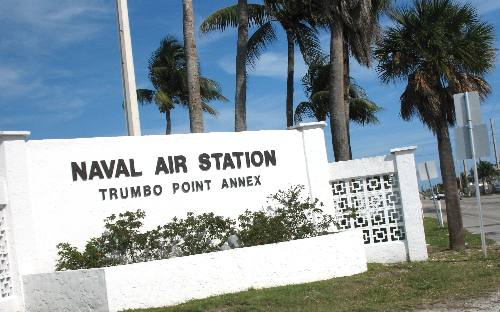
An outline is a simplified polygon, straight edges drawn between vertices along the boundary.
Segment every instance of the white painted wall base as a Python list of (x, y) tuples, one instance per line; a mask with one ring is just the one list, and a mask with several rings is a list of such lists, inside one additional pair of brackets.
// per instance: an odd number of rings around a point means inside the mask
[[(30, 275), (22, 277), (25, 293), (26, 311), (69, 311), (89, 311), (89, 307), (100, 307), (92, 311), (118, 311), (126, 309), (148, 308), (174, 305), (195, 299), (242, 291), (252, 288), (262, 288), (310, 282), (361, 273), (367, 270), (365, 251), (361, 231), (355, 230), (335, 234), (275, 244), (265, 245), (156, 261), (91, 270), (84, 270)], [(99, 292), (106, 293), (106, 298), (102, 297)], [(107, 307), (103, 308), (103, 302), (107, 302)], [(103, 279), (106, 285), (103, 290)]]
[(406, 246), (404, 241), (398, 241), (394, 242), (390, 242), (374, 244), (366, 244), (365, 247), (367, 259), (368, 263), (398, 263), (407, 261), (407, 253)]

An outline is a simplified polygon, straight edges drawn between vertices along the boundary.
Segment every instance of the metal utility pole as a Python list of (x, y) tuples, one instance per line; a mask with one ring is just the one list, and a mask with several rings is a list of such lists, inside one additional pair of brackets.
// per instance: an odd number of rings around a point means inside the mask
[(495, 156), (495, 164), (497, 169), (500, 169), (499, 164), (497, 149), (496, 140), (496, 135), (494, 126), (492, 117), (491, 119), (490, 117), (490, 125), (492, 134), (493, 144)]
[(429, 172), (428, 164), (427, 162), (424, 163), (427, 179), (430, 187), (431, 193), (431, 195), (439, 224), (442, 229), (444, 226), (441, 206), (439, 200), (438, 198), (437, 200), (437, 193), (439, 193), (438, 191), (434, 192)]
[(466, 161), (464, 158), (463, 163), (464, 172), (465, 184), (465, 189), (466, 187), (468, 191), (469, 180), (468, 182), (468, 177), (467, 168)]
[(465, 105), (467, 125), (468, 130), (472, 156), (473, 164), (473, 169), (475, 185), (476, 197), (477, 205), (479, 209), (479, 213), (480, 229), (482, 248), (484, 257), (487, 257), (486, 241), (485, 238), (483, 217), (483, 213), (480, 196), (480, 192), (478, 175), (476, 159), (476, 152), (473, 131), (473, 127), (470, 107), (469, 102), (469, 93), (465, 91)]
[(127, 0), (116, 0), (118, 23), (118, 28), (120, 41), (121, 63), (121, 68), (123, 83), (126, 119), (128, 134), (130, 136), (140, 136), (141, 134), (139, 114), (137, 100), (135, 76), (133, 61), (131, 38), (130, 31)]

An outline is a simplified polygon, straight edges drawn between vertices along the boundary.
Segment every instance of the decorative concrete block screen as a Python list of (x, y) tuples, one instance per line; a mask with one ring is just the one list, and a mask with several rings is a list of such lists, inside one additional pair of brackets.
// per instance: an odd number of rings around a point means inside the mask
[(4, 217), (5, 211), (0, 205), (0, 263), (0, 291), (1, 299), (8, 298), (11, 294), (12, 290), (10, 270), (9, 263), (8, 251), (7, 240), (7, 230), (5, 216)]
[(408, 260), (426, 260), (427, 256), (420, 200), (418, 196), (418, 187), (413, 153), (414, 147), (391, 150), (391, 155), (330, 164), (330, 183), (332, 190), (335, 214), (340, 230), (359, 229), (363, 230), (363, 236), (369, 262), (396, 262)]
[(360, 230), (352, 230), (346, 232), (294, 241), (231, 250), (205, 254), (98, 269), (28, 275), (23, 279), (26, 307), (27, 311), (89, 311), (89, 307), (99, 312), (118, 311), (134, 308), (158, 307), (178, 304), (189, 300), (246, 290), (250, 288), (260, 288), (309, 282), (356, 274), (366, 271), (366, 257)]

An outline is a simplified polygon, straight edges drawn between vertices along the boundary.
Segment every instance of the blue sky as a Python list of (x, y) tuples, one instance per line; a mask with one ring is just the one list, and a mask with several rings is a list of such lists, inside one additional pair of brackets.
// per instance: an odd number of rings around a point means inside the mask
[[(32, 139), (67, 138), (126, 135), (124, 113), (121, 107), (122, 95), (115, 7), (115, 1), (93, 0), (72, 1), (68, 0), (0, 0), (0, 130), (30, 130)], [(432, 134), (417, 121), (405, 122), (399, 118), (399, 98), (404, 85), (382, 85), (374, 69), (365, 68), (353, 63), (351, 75), (366, 89), (368, 96), (385, 109), (379, 116), (381, 124), (367, 127), (354, 126), (351, 132), (354, 158), (386, 154), (391, 148), (412, 145), (418, 146), (417, 161), (438, 160), (436, 141)], [(262, 57), (254, 71), (250, 72), (248, 90), (248, 125), (250, 130), (285, 129), (286, 48), (282, 32), (279, 39)], [(182, 40), (182, 8), (180, 0), (129, 0), (129, 7), (137, 87), (150, 88), (147, 73), (147, 63), (151, 54), (158, 46), (161, 39), (167, 35), (173, 35)], [(205, 115), (206, 131), (233, 131), (234, 68), (236, 31), (230, 31), (197, 37), (202, 74), (221, 83), (224, 95), (230, 99), (230, 103), (212, 103), (220, 114), (216, 119)], [(483, 121), (494, 118), (500, 130), (500, 94), (497, 87), (500, 83), (500, 71), (498, 66), (487, 78), (494, 92), (482, 105)], [(143, 134), (163, 134), (165, 125), (163, 117), (153, 105), (139, 107)], [(495, 25), (496, 37), (500, 39), (499, 0), (472, 0), (482, 19)], [(210, 1), (194, 0), (197, 25), (213, 11), (236, 2), (227, 0)], [(173, 112), (173, 133), (187, 133), (189, 129), (187, 109), (179, 107)], [(296, 54), (295, 105), (305, 98), (299, 81), (306, 69), (299, 54)], [(329, 129), (325, 133), (330, 160), (332, 158)], [(321, 40), (327, 44), (328, 36), (322, 33)], [(495, 47), (500, 48), (498, 40)]]

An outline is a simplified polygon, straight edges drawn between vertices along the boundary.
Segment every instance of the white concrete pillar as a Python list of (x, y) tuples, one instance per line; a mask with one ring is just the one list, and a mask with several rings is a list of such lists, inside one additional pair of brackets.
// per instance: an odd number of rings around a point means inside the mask
[(3, 190), (0, 194), (0, 208), (4, 219), (5, 243), (7, 244), (9, 273), (7, 273), (10, 277), (11, 293), (8, 305), (10, 305), (10, 311), (23, 311), (22, 288), (21, 276), (27, 274), (36, 272), (37, 254), (34, 225), (28, 188), (27, 155), (26, 141), (27, 137), (30, 133), (25, 131), (0, 131), (0, 181), (2, 181), (0, 186)]
[(311, 199), (317, 198), (324, 204), (326, 209), (333, 210), (333, 196), (329, 181), (329, 166), (327, 156), (324, 132), (326, 126), (326, 122), (314, 122), (310, 123), (301, 123), (288, 129), (302, 132), (302, 139), (304, 155), (306, 162), (307, 177), (309, 184), (306, 191), (308, 191)]
[(398, 176), (403, 210), (403, 214), (406, 233), (406, 245), (408, 261), (425, 261), (428, 257), (423, 222), (422, 211), (422, 207), (419, 195), (414, 154), (416, 147), (404, 147), (402, 148), (392, 149), (391, 152), (395, 158), (396, 171)]

